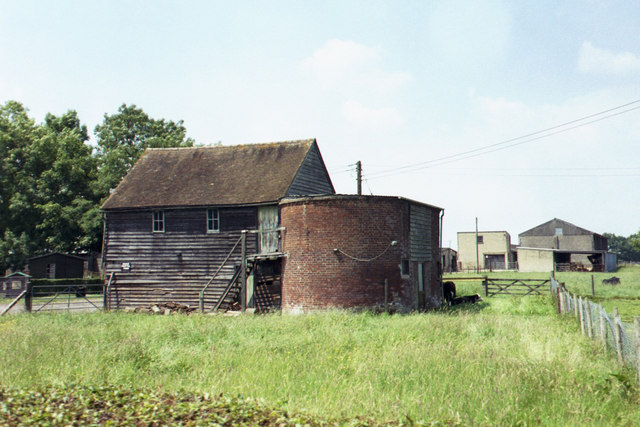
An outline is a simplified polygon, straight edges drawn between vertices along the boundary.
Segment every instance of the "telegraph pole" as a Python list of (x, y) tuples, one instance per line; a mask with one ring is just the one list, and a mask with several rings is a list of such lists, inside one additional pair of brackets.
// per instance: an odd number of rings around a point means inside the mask
[(479, 257), (478, 238), (478, 219), (476, 216), (475, 220), (476, 230), (475, 234), (476, 246), (476, 270), (477, 274), (480, 270), (479, 263)]
[(357, 185), (357, 194), (360, 195), (362, 194), (362, 166), (361, 161), (357, 161), (356, 163)]

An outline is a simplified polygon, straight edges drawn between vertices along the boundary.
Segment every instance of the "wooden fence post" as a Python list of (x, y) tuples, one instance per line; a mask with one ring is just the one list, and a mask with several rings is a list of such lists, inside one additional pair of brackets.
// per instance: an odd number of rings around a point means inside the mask
[(484, 276), (483, 282), (482, 283), (484, 290), (485, 297), (489, 297), (488, 284), (487, 276)]
[(578, 300), (579, 306), (579, 319), (581, 328), (581, 332), (584, 337), (585, 334), (585, 326), (584, 324), (585, 316), (583, 304), (583, 300), (580, 296)]
[(592, 273), (591, 278), (591, 284), (592, 296), (595, 296), (595, 287), (594, 276)]
[(241, 246), (241, 291), (240, 299), (241, 305), (241, 312), (245, 314), (247, 302), (246, 281), (246, 270), (247, 266), (246, 259), (246, 244), (247, 230), (242, 230), (241, 235), (242, 239)]
[(593, 329), (592, 320), (591, 307), (590, 303), (588, 299), (584, 300), (586, 306), (585, 307), (586, 316), (587, 328), (587, 333), (589, 337), (589, 338), (593, 338)]
[(579, 317), (578, 302), (577, 296), (574, 293), (573, 297), (574, 307), (574, 317), (577, 318)]
[(25, 285), (25, 287), (26, 294), (25, 295), (25, 308), (27, 312), (31, 312), (32, 311), (33, 291), (33, 286), (32, 284), (28, 279)]
[(603, 307), (599, 305), (600, 327), (600, 338), (604, 353), (606, 354), (607, 352), (607, 332), (605, 318), (603, 312)]
[(640, 317), (634, 317), (635, 344), (636, 350), (636, 366), (638, 378), (638, 382), (640, 383)]
[(618, 323), (619, 317), (618, 311), (616, 307), (614, 307), (613, 312), (613, 324), (615, 344), (617, 357), (619, 363), (622, 364), (624, 360), (623, 361), (622, 344), (622, 340), (620, 328)]
[(563, 314), (564, 310), (564, 303), (565, 297), (564, 299), (564, 294), (559, 288), (557, 294), (558, 295), (559, 305), (558, 303), (559, 309), (559, 314)]

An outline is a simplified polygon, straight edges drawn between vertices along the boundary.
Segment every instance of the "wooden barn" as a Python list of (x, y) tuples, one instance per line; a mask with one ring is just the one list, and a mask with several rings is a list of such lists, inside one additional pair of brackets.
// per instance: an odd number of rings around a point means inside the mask
[[(104, 217), (103, 269), (107, 283), (107, 303), (109, 308), (122, 308), (153, 303), (176, 302), (193, 306), (199, 304), (205, 310), (226, 306), (236, 300), (238, 275), (247, 288), (241, 304), (266, 309), (279, 307), (281, 295), (281, 240), (285, 231), (280, 226), (278, 201), (285, 197), (334, 194), (334, 189), (315, 139), (278, 143), (147, 150), (102, 206)], [(240, 268), (244, 260), (246, 268)]]

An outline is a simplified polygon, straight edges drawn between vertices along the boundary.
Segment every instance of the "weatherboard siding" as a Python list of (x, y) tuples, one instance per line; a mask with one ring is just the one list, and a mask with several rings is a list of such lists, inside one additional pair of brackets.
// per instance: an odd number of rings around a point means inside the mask
[[(198, 304), (199, 293), (219, 267), (241, 235), (241, 229), (256, 229), (256, 209), (252, 207), (220, 210), (221, 231), (216, 233), (206, 233), (206, 209), (165, 210), (165, 233), (152, 233), (152, 211), (122, 212), (107, 212), (106, 217), (104, 265), (106, 278), (115, 272), (115, 279), (110, 296), (110, 307), (121, 308), (147, 304), (172, 301), (194, 306)], [(217, 300), (233, 273), (235, 265), (242, 261), (239, 247), (206, 293), (205, 307), (210, 308)], [(256, 235), (250, 234), (247, 238), (247, 253), (255, 253), (257, 249)]]
[(309, 150), (302, 164), (298, 170), (294, 179), (286, 194), (286, 197), (306, 195), (313, 195), (334, 194), (335, 192), (319, 150), (316, 144), (313, 144)]

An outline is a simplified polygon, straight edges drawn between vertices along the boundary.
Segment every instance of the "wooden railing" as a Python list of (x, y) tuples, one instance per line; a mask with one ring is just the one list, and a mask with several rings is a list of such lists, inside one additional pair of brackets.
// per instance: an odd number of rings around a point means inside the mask
[[(215, 272), (211, 278), (203, 288), (199, 295), (199, 310), (204, 313), (204, 296), (206, 291), (223, 268), (227, 263), (240, 244), (243, 243), (243, 248), (245, 247), (246, 237), (246, 231), (243, 231), (240, 237), (236, 242), (228, 254), (219, 267)], [(244, 253), (243, 256), (244, 259)]]

